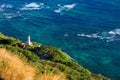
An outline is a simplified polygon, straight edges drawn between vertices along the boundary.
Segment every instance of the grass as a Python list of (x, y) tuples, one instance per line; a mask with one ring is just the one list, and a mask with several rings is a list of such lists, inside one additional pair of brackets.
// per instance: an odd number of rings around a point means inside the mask
[(64, 78), (64, 73), (58, 74), (60, 75), (56, 74), (50, 73), (49, 74), (45, 73), (41, 76), (39, 76), (41, 77), (37, 79), (40, 80), (66, 80), (65, 76)]
[[(83, 67), (77, 63), (71, 60), (70, 57), (59, 49), (54, 47), (45, 45), (38, 43), (33, 43), (33, 46), (29, 46), (23, 47), (18, 45), (22, 42), (20, 40), (12, 37), (8, 37), (0, 33), (0, 80), (4, 79), (5, 80), (109, 80), (109, 79), (101, 75), (91, 73), (91, 72)], [(39, 46), (40, 44), (40, 47), (36, 47)]]
[(19, 58), (17, 55), (12, 55), (7, 51), (4, 49), (0, 49), (0, 64), (1, 62), (0, 69), (0, 77), (6, 80), (33, 80), (35, 76), (35, 70), (36, 72), (35, 68), (31, 67), (33, 66), (28, 65), (20, 59)]
[(4, 49), (0, 49), (0, 78), (6, 80), (62, 80), (60, 79), (64, 80), (65, 78), (63, 73), (59, 74), (55, 74), (51, 72), (51, 73), (44, 72), (46, 73), (43, 74), (38, 76), (38, 79), (36, 76), (36, 72), (37, 72), (35, 67), (34, 67), (30, 65), (26, 64), (26, 62), (25, 62), (18, 57), (20, 56), (14, 55), (6, 50)]

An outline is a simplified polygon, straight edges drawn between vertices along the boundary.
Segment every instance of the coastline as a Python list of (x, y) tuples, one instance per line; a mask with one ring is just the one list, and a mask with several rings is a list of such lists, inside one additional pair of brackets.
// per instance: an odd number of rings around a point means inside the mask
[[(0, 47), (3, 48), (4, 48), (16, 54), (17, 53), (22, 59), (26, 58), (28, 63), (35, 66), (35, 65), (41, 69), (41, 66), (40, 65), (44, 66), (45, 65), (50, 65), (48, 66), (53, 67), (57, 66), (57, 70), (55, 71), (64, 72), (66, 75), (67, 73), (68, 80), (75, 80), (82, 79), (86, 80), (90, 79), (90, 80), (94, 79), (99, 80), (109, 80), (109, 79), (99, 74), (99, 75), (91, 73), (88, 69), (86, 69), (74, 61), (75, 60), (68, 55), (68, 54), (57, 48), (39, 43), (33, 42), (33, 44), (29, 46), (30, 45), (20, 46), (19, 45), (22, 41), (19, 40), (19, 39), (11, 37), (6, 36), (1, 33), (0, 34)], [(42, 60), (40, 56), (40, 55), (44, 56)], [(22, 57), (23, 55), (24, 57), (24, 58)], [(37, 64), (38, 63), (40, 64)], [(43, 70), (44, 72), (44, 69)]]

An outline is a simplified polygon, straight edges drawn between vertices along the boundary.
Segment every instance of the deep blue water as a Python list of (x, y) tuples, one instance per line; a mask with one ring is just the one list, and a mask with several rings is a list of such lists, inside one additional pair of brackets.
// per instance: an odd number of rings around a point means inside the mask
[(0, 32), (1, 32), (9, 36), (13, 36), (18, 38), (25, 42), (26, 39), (28, 34), (30, 34), (33, 42), (34, 41), (35, 41), (54, 46), (60, 48), (64, 51), (66, 52), (80, 64), (91, 71), (95, 73), (100, 73), (112, 79), (113, 80), (120, 80), (120, 4), (119, 6), (120, 0), (38, 0), (0, 0)]

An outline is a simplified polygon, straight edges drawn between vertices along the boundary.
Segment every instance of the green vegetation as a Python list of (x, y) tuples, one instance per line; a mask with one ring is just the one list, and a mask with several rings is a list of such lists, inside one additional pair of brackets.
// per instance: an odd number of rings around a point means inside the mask
[(29, 64), (36, 67), (38, 72), (37, 71), (38, 76), (39, 74), (43, 74), (44, 72), (48, 72), (48, 73), (52, 72), (56, 74), (58, 74), (62, 72), (63, 73), (66, 75), (68, 80), (109, 80), (109, 79), (99, 74), (98, 75), (96, 74), (91, 73), (91, 72), (80, 65), (72, 60), (66, 53), (62, 52), (62, 50), (61, 49), (50, 46), (44, 45), (40, 43), (32, 42), (34, 43), (30, 46), (26, 45), (23, 47), (22, 47), (18, 45), (22, 42), (20, 40), (12, 37), (8, 37), (0, 33), (0, 46), (1, 48), (5, 48), (10, 51), (14, 54), (16, 54), (20, 56), (20, 58), (27, 62)]

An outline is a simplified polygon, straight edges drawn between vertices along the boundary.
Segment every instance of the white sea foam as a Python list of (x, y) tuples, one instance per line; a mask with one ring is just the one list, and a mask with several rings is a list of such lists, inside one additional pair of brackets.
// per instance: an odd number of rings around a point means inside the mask
[(101, 39), (102, 40), (106, 40), (107, 42), (116, 41), (120, 40), (120, 29), (116, 29), (112, 31), (98, 33), (92, 34), (90, 34), (78, 33), (77, 36), (81, 37), (94, 38)]
[(33, 3), (26, 4), (23, 8), (20, 8), (20, 10), (40, 10), (42, 7), (43, 9), (44, 3), (42, 3), (38, 4), (33, 2)]
[(59, 8), (55, 10), (54, 11), (54, 12), (59, 13), (61, 13), (65, 8), (59, 4), (58, 3)]
[(5, 13), (2, 15), (6, 18), (11, 19), (13, 16), (14, 18), (14, 13)]
[(110, 31), (107, 33), (112, 34), (117, 34), (113, 31)]
[(39, 6), (44, 6), (44, 3), (40, 3)]
[(67, 33), (65, 33), (64, 36), (67, 37), (70, 35)]
[(57, 6), (61, 6), (61, 4), (57, 4)]
[(3, 8), (5, 7), (5, 4), (2, 4), (0, 7)]
[(3, 16), (8, 19), (10, 19), (16, 17), (21, 16), (20, 11), (19, 11), (15, 13), (3, 13)]
[(5, 13), (2, 15), (6, 18), (10, 19), (16, 16), (15, 13)]
[(19, 9), (21, 10), (39, 10), (41, 8), (33, 8), (24, 7), (24, 8)]
[(59, 13), (61, 13), (62, 9), (56, 9), (58, 10), (54, 10), (54, 12)]
[(25, 7), (30, 7), (28, 8), (32, 7), (30, 8), (36, 8), (40, 7), (39, 4), (35, 3), (29, 3), (31, 4), (26, 4)]
[(5, 8), (13, 8), (13, 6), (9, 4), (5, 6), (7, 7)]
[(112, 31), (107, 32), (110, 34), (119, 35), (120, 35), (120, 29), (116, 29)]
[(65, 8), (70, 9), (74, 8), (76, 6), (75, 2), (74, 4), (64, 5)]
[(5, 8), (12, 8), (14, 7), (10, 4), (0, 4), (0, 11), (4, 11)]
[(62, 6), (61, 4), (57, 4), (57, 5), (59, 8), (55, 10), (54, 11), (54, 12), (59, 13), (61, 13), (63, 11), (68, 11), (74, 8), (76, 5), (75, 3), (71, 4), (65, 5)]
[(14, 7), (10, 4), (2, 4), (1, 3), (0, 8), (11, 8)]

